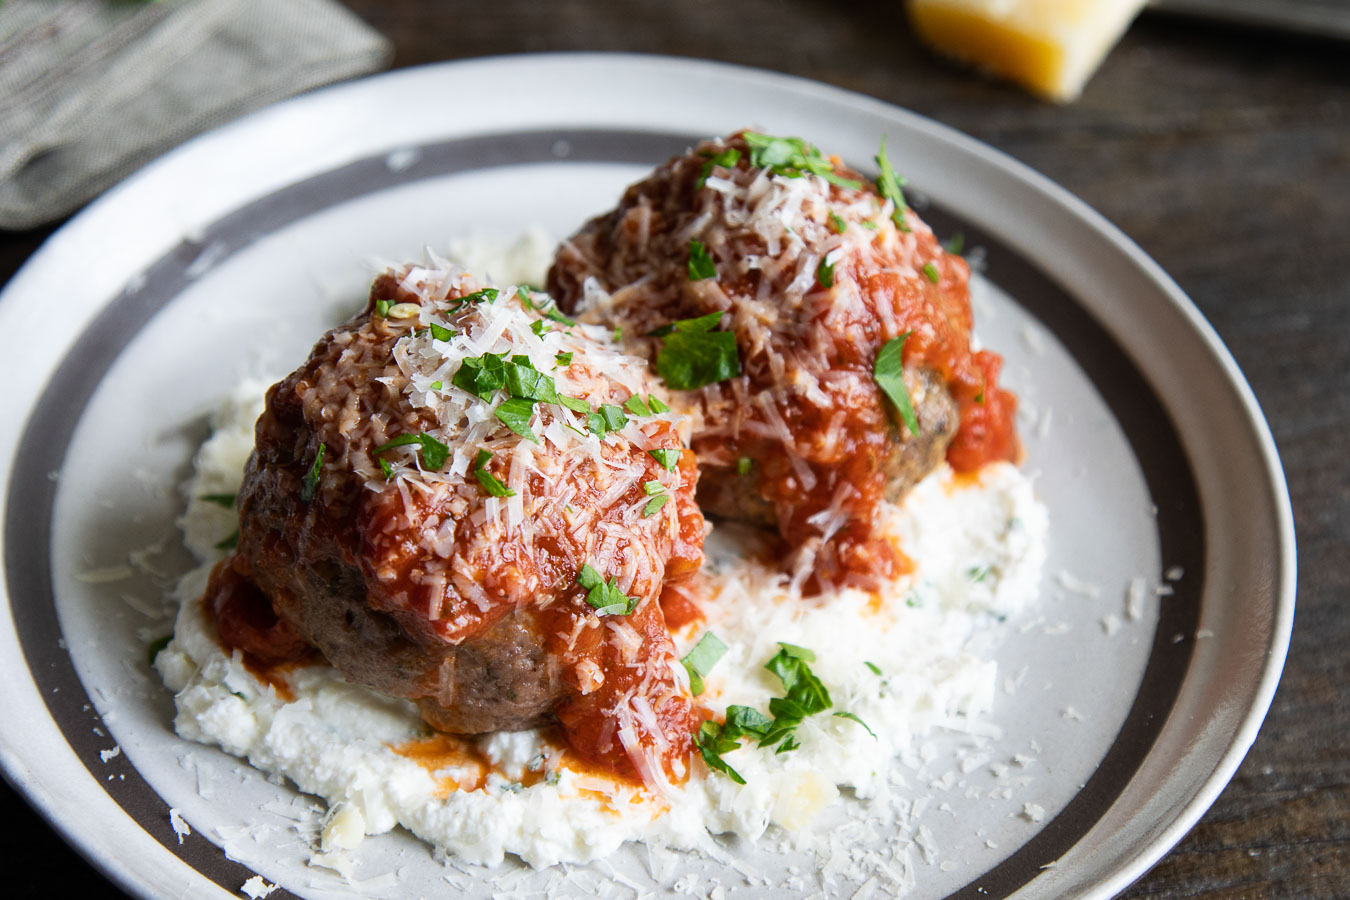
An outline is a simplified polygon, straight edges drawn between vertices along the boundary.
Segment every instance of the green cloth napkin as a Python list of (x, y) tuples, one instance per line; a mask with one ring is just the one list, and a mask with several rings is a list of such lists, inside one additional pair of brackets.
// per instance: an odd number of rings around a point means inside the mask
[(392, 56), (389, 42), (333, 0), (0, 0), (0, 229), (27, 229), (62, 217), (157, 156), (191, 136), (267, 104), (326, 83), (385, 67)]

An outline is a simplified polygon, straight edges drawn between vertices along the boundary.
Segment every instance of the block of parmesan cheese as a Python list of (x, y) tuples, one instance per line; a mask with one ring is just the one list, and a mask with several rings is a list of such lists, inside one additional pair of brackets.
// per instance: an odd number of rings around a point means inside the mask
[(939, 52), (1025, 86), (1038, 95), (1062, 103), (1076, 98), (1087, 80), (1142, 7), (1145, 0), (909, 0), (909, 15), (919, 37)]

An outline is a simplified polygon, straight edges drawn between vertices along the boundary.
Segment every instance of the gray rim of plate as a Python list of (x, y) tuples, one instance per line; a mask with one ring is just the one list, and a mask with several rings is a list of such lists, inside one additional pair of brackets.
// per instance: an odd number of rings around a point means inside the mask
[[(67, 654), (60, 649), (48, 558), (56, 483), (23, 475), (54, 468), (52, 447), (64, 448), (99, 379), (134, 335), (189, 282), (188, 270), (204, 245), (224, 246), (223, 260), (266, 233), (345, 200), (423, 179), (519, 163), (561, 162), (658, 163), (707, 135), (686, 132), (558, 127), (490, 133), (411, 145), (416, 161), (395, 171), (382, 152), (312, 174), (221, 215), (153, 261), (117, 295), (109, 298), (60, 362), (26, 420), (11, 467), (5, 509), (5, 583), (19, 643), (48, 711), (71, 748), (91, 774), (107, 773), (91, 728), (100, 722)], [(1292, 625), (1294, 573), (1292, 521), (1278, 457), (1250, 390), (1221, 343), (1179, 289), (1124, 236), (1069, 195), (1013, 161), (953, 131), (872, 100), (793, 78), (722, 65), (660, 58), (589, 54), (514, 57), (430, 66), (331, 88), (278, 106), (325, 103), (341, 108), (343, 94), (381, 84), (396, 91), (398, 79), (458, 74), (471, 67), (608, 65), (710, 72), (725, 81), (769, 80), (788, 92), (816, 94), (835, 104), (878, 107), (905, 128), (915, 123), (983, 163), (1009, 172), (1086, 224), (1138, 267), (1186, 318), (1247, 414), (1245, 438), (1255, 439), (1256, 464), (1265, 474), (1265, 511), (1278, 538), (1269, 585), (1270, 628), (1264, 665), (1239, 726), (1191, 796), (1134, 853), (1098, 864), (1098, 871), (1064, 889), (1106, 896), (1122, 889), (1160, 858), (1208, 808), (1247, 752), (1274, 693)], [(968, 217), (949, 214), (936, 202), (921, 212), (939, 234), (962, 229), (970, 242), (989, 249), (986, 276), (1009, 292), (1068, 348), (1124, 428), (1156, 503), (1162, 556), (1196, 573), (1206, 571), (1208, 519), (1183, 437), (1149, 377), (1083, 303), (1073, 298), (1036, 264)], [(1206, 581), (1188, 577), (1176, 601), (1163, 606), (1141, 687), (1123, 727), (1094, 774), (1064, 810), (1000, 863), (950, 897), (1007, 897), (1047, 877), (1046, 868), (1081, 842), (1110, 810), (1151, 753), (1186, 682), (1193, 660), (1194, 638), (1174, 643), (1171, 635), (1196, 633)], [(157, 844), (230, 893), (254, 873), (199, 835), (178, 846), (161, 827), (169, 810), (124, 756), (117, 771), (127, 779), (97, 783)], [(146, 891), (126, 861), (108, 858), (71, 808), (39, 795), (22, 773), (35, 768), (7, 734), (2, 734), (6, 774), (81, 852), (130, 892)], [(161, 173), (159, 162), (97, 202), (60, 231), (33, 259), (60, 253), (59, 237), (88, 225), (93, 209), (137, 202), (137, 188)], [(233, 136), (248, 126), (251, 116), (221, 131)], [(17, 275), (0, 300), (13, 305)], [(194, 148), (217, 132), (186, 145)]]

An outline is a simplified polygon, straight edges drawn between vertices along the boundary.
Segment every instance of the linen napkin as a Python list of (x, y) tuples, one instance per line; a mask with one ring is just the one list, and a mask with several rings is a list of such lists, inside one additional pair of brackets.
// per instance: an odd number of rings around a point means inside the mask
[(392, 56), (388, 41), (332, 0), (0, 0), (0, 229), (27, 229), (64, 216), (147, 162), (191, 136), (261, 106), (329, 82), (385, 67)]

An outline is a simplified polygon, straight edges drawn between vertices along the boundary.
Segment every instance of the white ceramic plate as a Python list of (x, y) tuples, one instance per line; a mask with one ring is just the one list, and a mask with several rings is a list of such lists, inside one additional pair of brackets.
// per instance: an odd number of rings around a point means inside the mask
[[(95, 203), (42, 247), (0, 297), (0, 339), (7, 364), (0, 457), (9, 463), (3, 482), (5, 602), (11, 614), (0, 621), (0, 743), (5, 771), (66, 836), (123, 888), (146, 897), (233, 895), (256, 872), (295, 895), (326, 897), (351, 891), (305, 865), (305, 844), (287, 829), (286, 807), (306, 801), (213, 750), (180, 741), (171, 731), (172, 702), (145, 664), (145, 645), (167, 627), (152, 616), (170, 580), (188, 565), (173, 523), (182, 506), (177, 490), (210, 410), (242, 375), (292, 368), (318, 334), (362, 296), (374, 258), (401, 259), (465, 234), (508, 236), (537, 223), (558, 238), (613, 203), (623, 185), (699, 138), (745, 127), (809, 137), (865, 171), (883, 133), (892, 157), (931, 203), (920, 210), (942, 235), (960, 229), (986, 259), (975, 305), (980, 336), (1007, 358), (1006, 380), (1023, 398), (1028, 463), (1051, 514), (1052, 542), (1041, 604), (997, 655), (1010, 681), (990, 720), (1004, 730), (993, 764), (1026, 755), (1017, 789), (1005, 798), (990, 767), (971, 769), (954, 785), (927, 787), (937, 853), (919, 866), (915, 897), (1108, 897), (1142, 874), (1202, 815), (1241, 761), (1271, 700), (1286, 650), (1294, 606), (1294, 550), (1287, 494), (1273, 444), (1250, 391), (1212, 330), (1169, 278), (1114, 228), (1057, 187), (991, 149), (920, 117), (867, 98), (788, 77), (705, 63), (648, 57), (583, 55), (504, 58), (406, 70), (315, 93), (271, 108), (185, 145)], [(398, 892), (414, 897), (445, 888), (440, 864), (406, 834), (369, 840), (358, 879), (397, 869)], [(811, 866), (742, 846), (730, 850), (754, 876), (706, 863), (739, 892), (779, 897), (787, 865)], [(1126, 587), (1138, 576), (1175, 591), (1127, 616)], [(637, 852), (612, 860), (620, 875), (657, 891)], [(805, 870), (805, 890), (851, 894), (856, 886)], [(265, 846), (230, 838), (244, 824), (271, 825)], [(171, 807), (192, 827), (181, 841), (170, 826)], [(949, 762), (963, 751), (955, 739), (937, 747)], [(224, 773), (204, 790), (198, 770)], [(514, 887), (543, 883), (509, 871)]]

